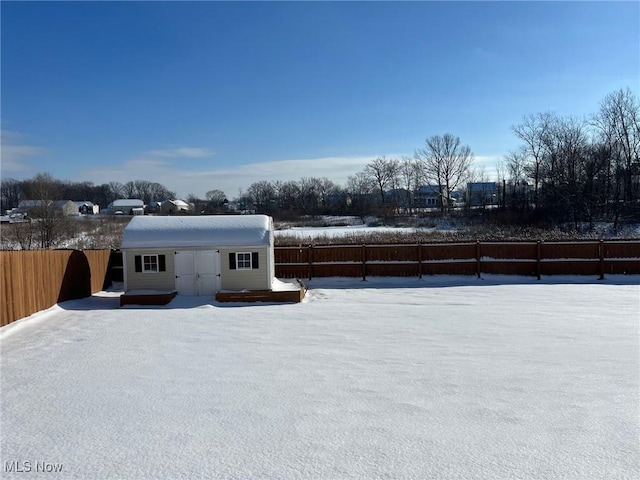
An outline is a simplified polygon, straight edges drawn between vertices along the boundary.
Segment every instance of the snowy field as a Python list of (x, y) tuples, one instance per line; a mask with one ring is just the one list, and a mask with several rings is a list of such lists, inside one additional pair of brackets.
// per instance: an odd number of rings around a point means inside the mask
[(414, 233), (417, 231), (432, 231), (435, 229), (419, 229), (411, 227), (370, 227), (366, 225), (353, 225), (351, 226), (306, 227), (292, 227), (285, 229), (275, 231), (275, 236), (294, 236), (302, 240), (307, 239), (314, 239), (323, 237), (332, 238), (373, 233)]
[[(639, 479), (639, 355), (640, 278), (610, 276), (604, 281), (575, 277), (529, 278), (488, 276), (481, 280), (470, 277), (437, 277), (420, 279), (317, 279), (310, 282), (308, 296), (302, 304), (221, 304), (191, 297), (178, 297), (166, 307), (118, 307), (117, 292), (104, 292), (88, 299), (66, 302), (1, 329), (1, 478), (166, 479), (601, 479)], [(55, 474), (35, 471), (55, 467), (63, 470)], [(16, 473), (27, 464), (31, 472)]]
[[(380, 226), (372, 226), (362, 223), (362, 218), (351, 216), (323, 216), (322, 219), (328, 226), (320, 227), (310, 227), (290, 226), (285, 228), (281, 225), (279, 229), (275, 230), (275, 236), (281, 236), (296, 237), (300, 239), (309, 241), (320, 238), (338, 238), (354, 236), (358, 236), (366, 234), (396, 233), (409, 233), (443, 231), (452, 231), (450, 225), (446, 228), (406, 227)], [(368, 221), (379, 221), (374, 217), (369, 217)], [(330, 225), (337, 222), (339, 225)]]

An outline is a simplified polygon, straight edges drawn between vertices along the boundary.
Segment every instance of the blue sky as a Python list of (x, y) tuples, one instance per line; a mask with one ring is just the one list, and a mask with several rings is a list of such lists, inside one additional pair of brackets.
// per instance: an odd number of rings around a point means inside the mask
[(640, 92), (640, 4), (636, 2), (58, 2), (1, 2), (1, 64), (2, 178), (28, 178), (45, 171), (60, 179), (100, 183), (141, 179), (156, 181), (183, 196), (220, 188), (231, 198), (257, 180), (297, 180), (304, 176), (325, 176), (340, 184), (379, 154), (390, 157), (411, 156), (429, 136), (451, 132), (469, 145), (488, 175), (494, 175), (494, 162), (518, 144), (509, 128), (528, 114), (547, 111), (579, 116), (595, 113), (605, 94), (624, 87)]

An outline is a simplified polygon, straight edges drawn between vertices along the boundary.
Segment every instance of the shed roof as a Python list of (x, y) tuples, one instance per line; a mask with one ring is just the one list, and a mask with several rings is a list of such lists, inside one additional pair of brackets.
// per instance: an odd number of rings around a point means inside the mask
[(144, 202), (142, 200), (138, 199), (117, 199), (112, 202), (111, 206), (116, 207), (125, 207), (127, 206), (142, 207), (144, 206)]
[(125, 228), (122, 243), (122, 248), (143, 248), (154, 247), (158, 248), (224, 246), (248, 246), (271, 245), (272, 237), (272, 218), (265, 215), (213, 215), (209, 216), (164, 217), (146, 216), (134, 217)]

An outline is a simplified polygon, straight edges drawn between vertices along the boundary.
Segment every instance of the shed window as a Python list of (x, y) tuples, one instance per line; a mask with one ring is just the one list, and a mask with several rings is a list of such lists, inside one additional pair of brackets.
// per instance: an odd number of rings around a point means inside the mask
[(143, 273), (153, 273), (158, 272), (158, 255), (143, 255)]
[(247, 252), (239, 252), (237, 253), (236, 254), (236, 263), (237, 269), (251, 269), (252, 265), (251, 264), (251, 253)]
[(235, 253), (229, 253), (229, 268), (232, 270), (240, 270), (259, 269), (259, 252), (237, 252)]
[(134, 259), (135, 263), (135, 271), (143, 273), (155, 273), (162, 272), (166, 271), (166, 262), (165, 255), (136, 255)]

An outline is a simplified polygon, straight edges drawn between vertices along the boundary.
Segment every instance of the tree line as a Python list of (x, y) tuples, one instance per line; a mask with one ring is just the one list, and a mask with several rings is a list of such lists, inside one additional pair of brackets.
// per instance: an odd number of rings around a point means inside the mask
[[(640, 218), (640, 102), (628, 87), (614, 92), (603, 99), (597, 112), (585, 118), (563, 117), (551, 112), (528, 114), (511, 130), (521, 144), (503, 158), (497, 168), (495, 207), (521, 222), (542, 221), (557, 222), (594, 222), (598, 220), (613, 221), (616, 226), (620, 220)], [(376, 157), (361, 170), (348, 177), (346, 185), (338, 185), (326, 177), (303, 177), (297, 181), (258, 181), (232, 200), (239, 209), (249, 209), (285, 218), (298, 215), (345, 214), (356, 215), (410, 213), (421, 205), (417, 202), (421, 185), (433, 185), (437, 191), (439, 211), (447, 214), (454, 206), (454, 194), (465, 200), (467, 182), (487, 180), (487, 173), (473, 167), (474, 156), (469, 146), (462, 143), (459, 137), (446, 133), (427, 138), (423, 146), (416, 149), (413, 156), (398, 158)], [(104, 207), (118, 198), (139, 198), (146, 204), (155, 201), (175, 198), (175, 193), (158, 183), (140, 180), (125, 183), (111, 182), (100, 185), (59, 181), (46, 174), (41, 174), (30, 180), (2, 179), (0, 191), (0, 200), (3, 210), (17, 206), (21, 199), (40, 198), (34, 188), (45, 180), (51, 185), (47, 194), (53, 199), (89, 200)], [(204, 199), (190, 194), (185, 200), (194, 204), (196, 213), (212, 213), (223, 211), (229, 202), (224, 192), (214, 188), (207, 192)]]
[(509, 153), (504, 160), (502, 175), (508, 186), (508, 207), (517, 211), (532, 210), (536, 216), (558, 222), (593, 222), (598, 219), (610, 219), (616, 225), (622, 217), (637, 218), (640, 210), (640, 103), (628, 87), (607, 95), (601, 103), (599, 111), (585, 118), (564, 117), (548, 112), (525, 116), (522, 122), (512, 128), (513, 132), (522, 143), (518, 149)]
[[(497, 211), (507, 213), (502, 217), (522, 223), (541, 222), (554, 224), (608, 221), (616, 228), (620, 221), (640, 221), (640, 102), (630, 89), (626, 88), (608, 94), (601, 102), (597, 112), (583, 118), (563, 117), (551, 112), (526, 115), (520, 123), (512, 126), (512, 131), (521, 144), (501, 160), (496, 169), (496, 193), (493, 205)], [(376, 157), (361, 171), (349, 177), (344, 188), (325, 178), (303, 178), (297, 182), (259, 182), (252, 184), (244, 195), (243, 201), (255, 205), (258, 210), (270, 213), (294, 212), (304, 214), (328, 213), (365, 215), (373, 213), (408, 212), (419, 206), (417, 202), (420, 185), (432, 185), (437, 189), (440, 200), (438, 204), (441, 212), (450, 212), (454, 204), (453, 195), (457, 192), (465, 205), (469, 206), (469, 193), (465, 188), (468, 182), (487, 181), (487, 173), (473, 167), (474, 153), (457, 137), (448, 133), (427, 138), (424, 146), (415, 150), (413, 157), (394, 158)]]
[[(102, 207), (106, 207), (115, 200), (125, 198), (132, 198), (141, 199), (146, 204), (159, 199), (174, 199), (176, 194), (161, 184), (144, 180), (137, 180), (124, 183), (112, 182), (96, 185), (92, 182), (75, 182), (58, 180), (48, 173), (39, 173), (31, 179), (21, 180), (10, 178), (1, 180), (0, 191), (0, 204), (3, 211), (17, 207), (21, 200), (60, 200), (89, 201)], [(45, 193), (43, 190), (43, 185), (47, 185)]]
[(432, 184), (437, 186), (440, 199), (439, 208), (443, 211), (450, 211), (453, 206), (452, 195), (465, 181), (473, 177), (471, 170), (474, 157), (469, 145), (463, 145), (459, 137), (448, 133), (427, 138), (424, 148), (416, 150), (415, 156), (398, 159), (379, 156), (367, 164), (363, 170), (348, 177), (345, 188), (336, 184), (327, 178), (303, 177), (299, 181), (275, 182), (262, 181), (253, 183), (240, 198), (241, 205), (251, 205), (261, 212), (281, 215), (292, 214), (300, 215), (345, 214), (364, 216), (374, 214), (392, 215), (399, 212), (412, 213), (418, 206), (416, 193), (422, 184)]

